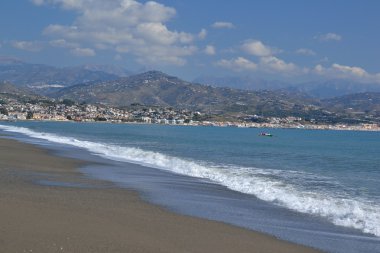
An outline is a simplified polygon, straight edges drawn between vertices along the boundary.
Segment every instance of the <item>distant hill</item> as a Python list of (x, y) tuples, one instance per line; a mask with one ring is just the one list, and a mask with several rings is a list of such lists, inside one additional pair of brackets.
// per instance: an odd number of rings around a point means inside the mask
[(17, 86), (28, 87), (38, 93), (43, 94), (47, 94), (60, 88), (91, 81), (113, 80), (119, 78), (119, 76), (99, 71), (89, 70), (82, 66), (78, 67), (72, 67), (60, 68), (39, 64), (30, 64), (18, 61), (4, 60), (0, 62), (0, 80), (10, 82)]
[(89, 103), (102, 103), (117, 106), (127, 106), (137, 103), (147, 105), (168, 106), (206, 111), (214, 113), (221, 113), (226, 114), (231, 113), (262, 114), (268, 116), (301, 115), (317, 113), (324, 114), (319, 106), (319, 101), (299, 92), (288, 92), (284, 90), (272, 91), (260, 91), (256, 92), (229, 88), (215, 87), (187, 82), (175, 77), (156, 71), (150, 71), (145, 73), (131, 76), (111, 81), (99, 82), (94, 82), (65, 88), (54, 94), (54, 97), (62, 99), (66, 98)]
[(30, 101), (38, 99), (44, 99), (42, 100), (48, 99), (42, 96), (38, 95), (37, 95), (28, 89), (22, 87), (18, 87), (8, 82), (0, 81), (0, 102), (5, 102), (11, 100), (24, 101)]
[(291, 85), (290, 83), (273, 80), (266, 80), (257, 78), (253, 78), (248, 76), (232, 76), (220, 77), (206, 76), (202, 76), (195, 79), (194, 78), (194, 82), (217, 87), (229, 87), (238, 89), (251, 90), (256, 90), (254, 91), (263, 90), (273, 90), (284, 89), (290, 87)]
[[(120, 66), (110, 65), (103, 65), (89, 64), (81, 66), (60, 68), (47, 65), (26, 63), (14, 58), (10, 58), (0, 57), (0, 81), (6, 81), (21, 87), (28, 87), (36, 93), (43, 95), (48, 95), (57, 91), (63, 88), (86, 83), (94, 83), (111, 81), (126, 77), (131, 76), (133, 73)], [(276, 80), (267, 80), (246, 76), (231, 76), (223, 77), (203, 76), (194, 80), (194, 83), (198, 83), (210, 86), (224, 88), (222, 87), (252, 91), (258, 91), (265, 90), (270, 91), (281, 90), (281, 92), (288, 91), (289, 94), (296, 92), (306, 94), (317, 99), (326, 99), (351, 94), (369, 92), (380, 92), (380, 84), (366, 84), (350, 81), (340, 79), (299, 83), (292, 83)]]
[(29, 90), (18, 87), (8, 82), (2, 81), (0, 81), (0, 93), (5, 94), (31, 94), (31, 92)]
[[(213, 119), (230, 119), (243, 118), (257, 119), (261, 116), (268, 117), (281, 117), (292, 116), (301, 117), (306, 120), (315, 120), (319, 122), (333, 123), (342, 122), (349, 123), (372, 122), (380, 122), (380, 93), (372, 92), (353, 94), (329, 99), (319, 100), (304, 94), (296, 89), (292, 90), (287, 89), (271, 91), (270, 90), (252, 91), (203, 85), (187, 82), (175, 77), (156, 71), (148, 72), (111, 81), (93, 82), (66, 87), (50, 95), (54, 98), (60, 100), (66, 99), (94, 104), (100, 103), (112, 106), (124, 107), (135, 106), (148, 106), (171, 107), (178, 109), (189, 109), (203, 112)], [(35, 103), (39, 101), (52, 102), (52, 100), (42, 96), (36, 95), (28, 88), (16, 86), (8, 82), (0, 82), (0, 104), (16, 100), (22, 102)]]
[(350, 114), (359, 114), (372, 115), (380, 118), (380, 92), (367, 92), (365, 93), (351, 94), (349, 95), (328, 99), (322, 101), (325, 107), (327, 107), (334, 111), (338, 112), (342, 112)]
[(319, 99), (333, 98), (334, 97), (357, 93), (370, 92), (380, 92), (380, 84), (373, 84), (369, 83), (367, 84), (345, 80), (340, 79), (320, 81), (306, 82), (294, 84), (294, 83), (283, 82), (276, 80), (266, 80), (253, 78), (248, 76), (244, 77), (237, 76), (221, 77), (203, 76), (195, 79), (196, 82), (219, 87), (231, 87), (239, 89), (252, 90), (256, 91), (261, 90), (275, 90), (279, 89), (292, 91), (297, 90)]
[(352, 94), (368, 92), (380, 92), (380, 84), (362, 83), (345, 80), (341, 80), (335, 79), (337, 80), (318, 81), (303, 83), (293, 87), (295, 87), (301, 91), (320, 99), (325, 99), (337, 97)]

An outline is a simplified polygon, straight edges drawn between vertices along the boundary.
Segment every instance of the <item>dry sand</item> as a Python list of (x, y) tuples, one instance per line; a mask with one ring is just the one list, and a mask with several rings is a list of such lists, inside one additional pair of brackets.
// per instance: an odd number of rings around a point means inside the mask
[[(74, 169), (85, 163), (79, 161), (55, 156), (50, 152), (31, 145), (5, 139), (0, 139), (0, 252), (50, 252), (186, 252), (319, 252), (312, 249), (283, 241), (270, 236), (217, 222), (175, 214), (164, 209), (142, 201), (135, 192), (114, 187), (109, 183), (86, 179)], [(85, 184), (90, 187), (66, 187), (39, 185), (37, 181), (44, 178)]]

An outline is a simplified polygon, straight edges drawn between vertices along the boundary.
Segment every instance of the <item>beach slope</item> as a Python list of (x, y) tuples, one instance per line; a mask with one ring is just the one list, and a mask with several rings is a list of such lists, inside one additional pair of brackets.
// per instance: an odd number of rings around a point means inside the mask
[[(85, 164), (84, 162), (56, 156), (49, 151), (30, 145), (11, 140), (0, 138), (0, 252), (7, 252), (125, 252), (269, 252), (306, 252), (319, 252), (312, 249), (276, 239), (270, 236), (217, 222), (175, 214), (164, 209), (142, 201), (135, 192), (117, 188), (109, 183), (86, 179), (75, 168)], [(43, 184), (47, 180), (54, 182), (66, 182), (66, 186)]]

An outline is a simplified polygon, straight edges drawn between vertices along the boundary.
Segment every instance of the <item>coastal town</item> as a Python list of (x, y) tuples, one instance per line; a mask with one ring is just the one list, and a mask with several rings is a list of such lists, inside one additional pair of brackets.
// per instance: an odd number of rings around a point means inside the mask
[(339, 130), (380, 131), (380, 125), (375, 123), (350, 124), (327, 124), (319, 123), (313, 119), (306, 120), (300, 117), (289, 116), (285, 117), (266, 117), (255, 115), (249, 115), (233, 120), (215, 120), (206, 113), (184, 109), (178, 109), (167, 107), (144, 106), (137, 104), (133, 104), (127, 108), (118, 108), (109, 106), (102, 104), (79, 104), (69, 100), (56, 101), (50, 100), (21, 102), (15, 99), (8, 99), (6, 100), (0, 100), (0, 121), (59, 121), (92, 122), (127, 123), (154, 124), (194, 126), (234, 127), (257, 128), (285, 128)]

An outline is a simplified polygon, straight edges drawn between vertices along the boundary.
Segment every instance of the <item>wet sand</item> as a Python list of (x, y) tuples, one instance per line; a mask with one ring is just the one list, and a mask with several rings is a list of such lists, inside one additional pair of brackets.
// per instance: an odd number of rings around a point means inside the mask
[[(143, 252), (271, 252), (320, 252), (316, 250), (279, 240), (271, 236), (217, 222), (175, 214), (157, 206), (142, 201), (136, 192), (118, 188), (109, 183), (84, 178), (76, 169), (86, 162), (56, 156), (49, 151), (30, 145), (11, 140), (0, 138), (0, 252)], [(74, 187), (53, 186), (37, 184), (41, 180), (67, 182)]]

